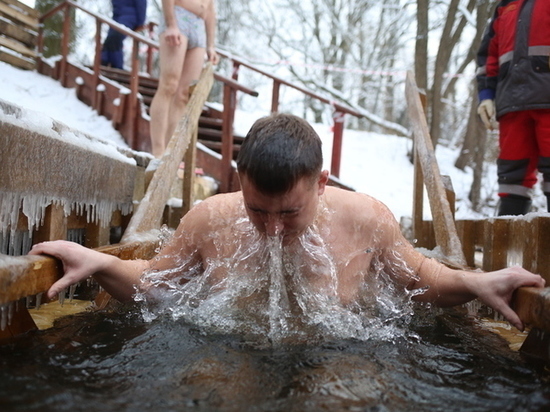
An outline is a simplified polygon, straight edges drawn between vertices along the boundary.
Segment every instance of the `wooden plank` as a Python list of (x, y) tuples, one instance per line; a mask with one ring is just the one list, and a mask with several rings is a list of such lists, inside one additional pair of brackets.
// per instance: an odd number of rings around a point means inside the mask
[(26, 57), (33, 58), (37, 58), (37, 53), (33, 50), (28, 48), (20, 42), (4, 37), (0, 37), (0, 46), (3, 46), (20, 54)]
[(531, 225), (530, 223), (521, 218), (516, 218), (508, 220), (508, 226), (506, 235), (508, 239), (508, 243), (506, 249), (506, 267), (518, 265), (524, 267), (529, 263), (525, 261), (525, 253), (528, 252), (529, 245), (529, 241), (526, 236)]
[(415, 148), (418, 152), (431, 209), (434, 222), (434, 228), (437, 245), (441, 248), (442, 253), (446, 255), (447, 259), (454, 262), (458, 266), (466, 264), (461, 245), (456, 230), (453, 217), (441, 178), (429, 132), (428, 127), (414, 78), (413, 73), (407, 71), (406, 89), (407, 105), (415, 142)]
[(123, 243), (136, 234), (160, 228), (165, 205), (170, 195), (170, 190), (174, 180), (177, 176), (177, 170), (192, 137), (198, 127), (198, 120), (201, 114), (203, 105), (207, 98), (213, 83), (213, 70), (211, 64), (207, 64), (203, 71), (191, 97), (184, 115), (179, 122), (175, 132), (171, 139), (161, 160), (160, 164), (148, 186), (146, 194), (134, 214), (126, 230), (122, 240)]
[(535, 232), (531, 234), (535, 252), (535, 259), (536, 265), (533, 269), (533, 272), (540, 274), (546, 281), (548, 286), (550, 283), (550, 254), (548, 250), (548, 246), (550, 243), (550, 217), (540, 216), (533, 220)]
[(25, 28), (12, 24), (11, 22), (4, 20), (0, 20), (0, 33), (7, 37), (18, 41), (22, 43), (28, 47), (34, 50), (36, 46), (37, 38), (36, 34), (24, 29)]
[(22, 56), (18, 56), (12, 53), (10, 53), (0, 50), (0, 61), (7, 63), (16, 67), (26, 70), (33, 70), (36, 66), (36, 62), (32, 60), (25, 58)]
[(550, 287), (543, 288), (523, 287), (517, 290), (513, 299), (512, 306), (522, 321), (528, 325), (548, 331), (550, 331)]
[(485, 221), (484, 226), (483, 257), (483, 265), (482, 269), (485, 271), (492, 271), (501, 269), (507, 267), (507, 254), (509, 234), (508, 229), (508, 219), (504, 218), (493, 218)]
[(33, 235), (33, 244), (34, 244), (46, 241), (57, 240), (63, 240), (67, 239), (67, 218), (64, 213), (64, 209), (58, 202), (47, 207), (45, 211), (44, 224), (35, 231)]
[(14, 6), (22, 12), (32, 18), (38, 19), (39, 15), (39, 11), (17, 0), (1, 0), (0, 3), (3, 3)]
[(86, 233), (85, 246), (89, 248), (95, 248), (109, 244), (110, 236), (110, 227), (106, 226), (96, 223), (92, 222), (87, 225), (86, 229)]
[(38, 31), (39, 28), (38, 19), (25, 14), (18, 10), (2, 2), (0, 2), (0, 15), (4, 16), (11, 20), (15, 21), (17, 23), (23, 24), (35, 31)]
[(11, 310), (11, 314), (12, 318), (10, 323), (9, 321), (5, 328), (5, 329), (0, 328), (0, 340), (16, 336), (31, 330), (36, 330), (37, 326), (29, 312), (22, 302), (12, 302), (11, 305), (12, 305), (11, 309), (7, 308), (3, 310)]
[(475, 255), (477, 235), (477, 221), (473, 220), (460, 220), (456, 221), (457, 231), (459, 237), (463, 248), (463, 252), (466, 260), (466, 264), (470, 267), (475, 267)]
[[(0, 188), (9, 192), (24, 193), (39, 193), (47, 198), (89, 205), (98, 204), (103, 201), (123, 205), (132, 205), (136, 166), (122, 155), (109, 156), (99, 150), (104, 145), (105, 150), (118, 150), (85, 134), (69, 128), (65, 125), (52, 120), (52, 129), (46, 132), (41, 129), (31, 130), (19, 120), (22, 116), (21, 108), (7, 104), (1, 110), (14, 115), (0, 122), (1, 133), (0, 138)], [(65, 133), (72, 133), (88, 144), (97, 143), (98, 150), (91, 150), (85, 146), (54, 137), (56, 133), (61, 137)], [(75, 165), (78, 165), (79, 173), (74, 173)], [(13, 170), (22, 171), (14, 174)], [(111, 173), (104, 173), (107, 169)]]
[(195, 172), (196, 162), (196, 146), (198, 135), (198, 130), (196, 130), (189, 145), (184, 158), (185, 165), (184, 169), (182, 198), (183, 204), (183, 208), (182, 215), (185, 215), (193, 206), (195, 200), (194, 197)]

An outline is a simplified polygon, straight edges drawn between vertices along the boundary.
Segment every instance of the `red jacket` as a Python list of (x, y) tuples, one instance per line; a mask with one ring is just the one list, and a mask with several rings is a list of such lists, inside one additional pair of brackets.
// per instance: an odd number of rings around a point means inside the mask
[(497, 117), (515, 111), (550, 108), (550, 68), (549, 64), (550, 48), (550, 0), (504, 0), (498, 3), (493, 17), (483, 37), (477, 58), (477, 82), (480, 101), (486, 99), (495, 99)]

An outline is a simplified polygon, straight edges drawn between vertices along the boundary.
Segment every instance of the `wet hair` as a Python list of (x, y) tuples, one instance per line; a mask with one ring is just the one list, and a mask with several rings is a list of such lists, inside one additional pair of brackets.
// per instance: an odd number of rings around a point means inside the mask
[(289, 114), (276, 113), (256, 121), (248, 133), (240, 149), (237, 159), (237, 168), (240, 175), (245, 175), (260, 192), (267, 194), (281, 194), (286, 193), (294, 187), (300, 179), (307, 178), (316, 179), (321, 171), (323, 162), (322, 155), (322, 144), (318, 135), (309, 123), (303, 119)]

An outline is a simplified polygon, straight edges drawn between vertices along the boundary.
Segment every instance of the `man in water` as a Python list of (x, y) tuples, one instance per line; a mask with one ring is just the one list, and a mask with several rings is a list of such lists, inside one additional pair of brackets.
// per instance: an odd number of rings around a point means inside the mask
[[(408, 292), (413, 299), (443, 306), (459, 305), (476, 298), (499, 312), (518, 329), (524, 329), (521, 320), (509, 306), (513, 292), (520, 286), (544, 287), (545, 282), (541, 277), (518, 267), (487, 273), (454, 270), (422, 255), (402, 236), (398, 223), (385, 205), (367, 195), (328, 186), (329, 172), (322, 170), (321, 139), (307, 122), (293, 115), (275, 114), (258, 120), (250, 130), (241, 148), (237, 162), (242, 191), (213, 196), (197, 205), (183, 217), (172, 238), (151, 261), (134, 260), (126, 261), (65, 241), (46, 242), (34, 246), (30, 253), (51, 255), (62, 260), (66, 274), (47, 291), (50, 299), (70, 285), (92, 276), (114, 297), (122, 301), (131, 301), (136, 293), (162, 299), (162, 289), (177, 289), (202, 279), (197, 285), (197, 295), (230, 288), (247, 276), (251, 279), (260, 276), (268, 262), (279, 262), (279, 271), (266, 282), (269, 294), (278, 293), (278, 300), (268, 300), (272, 311), (279, 305), (302, 308), (312, 303), (318, 307), (336, 302), (335, 308), (366, 306), (376, 298), (375, 294), (391, 287)], [(244, 308), (257, 292), (248, 285), (237, 290)], [(382, 272), (387, 285), (373, 287), (373, 278)], [(307, 302), (300, 300), (306, 293), (313, 297)]]
[(160, 158), (175, 130), (177, 124), (184, 112), (189, 98), (189, 89), (192, 82), (198, 80), (205, 60), (205, 55), (212, 64), (217, 64), (219, 59), (215, 49), (216, 10), (214, 0), (162, 0), (162, 6), (164, 20), (160, 27), (160, 71), (159, 84), (150, 108), (150, 125), (152, 153), (155, 157)]

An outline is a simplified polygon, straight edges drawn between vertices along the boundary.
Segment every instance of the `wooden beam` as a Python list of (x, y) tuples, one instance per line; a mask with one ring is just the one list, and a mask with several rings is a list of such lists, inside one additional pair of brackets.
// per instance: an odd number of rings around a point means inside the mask
[(0, 46), (3, 46), (20, 54), (26, 57), (34, 59), (37, 57), (37, 53), (33, 50), (27, 47), (21, 43), (17, 41), (4, 37), (0, 37)]
[(207, 64), (203, 71), (187, 106), (185, 113), (179, 122), (157, 169), (148, 187), (145, 195), (133, 216), (124, 234), (122, 242), (128, 241), (136, 234), (160, 228), (165, 205), (170, 195), (170, 190), (177, 175), (177, 170), (192, 137), (198, 127), (198, 121), (204, 105), (213, 84), (213, 70), (211, 64)]
[(0, 2), (0, 15), (7, 17), (9, 19), (25, 25), (37, 32), (39, 27), (38, 20), (35, 16), (31, 16), (27, 15), (16, 9)]
[(457, 266), (466, 266), (466, 261), (462, 251), (462, 247), (457, 232), (453, 217), (442, 180), (431, 140), (427, 123), (414, 78), (413, 73), (407, 71), (406, 90), (407, 105), (415, 142), (414, 146), (418, 153), (420, 162), (433, 216), (436, 242), (445, 256)]
[(36, 46), (37, 38), (36, 34), (26, 30), (22, 27), (15, 25), (8, 21), (0, 20), (0, 33), (7, 37), (18, 41), (22, 43), (26, 46), (34, 49)]
[(192, 140), (187, 149), (184, 159), (185, 165), (184, 169), (182, 194), (183, 206), (182, 215), (185, 215), (193, 206), (195, 200), (194, 195), (195, 176), (196, 160), (196, 146), (198, 135), (198, 130), (193, 133)]
[[(30, 255), (15, 257), (0, 254), (0, 305), (4, 305), (28, 296), (33, 296), (47, 291), (53, 283), (62, 277), (63, 271), (61, 263), (54, 258)], [(93, 250), (119, 257), (124, 260), (137, 259), (151, 259), (156, 253), (159, 242), (157, 235), (139, 242), (105, 246)]]
[(550, 332), (550, 287), (543, 288), (523, 287), (516, 291), (513, 301), (512, 306), (520, 318), (525, 324)]

